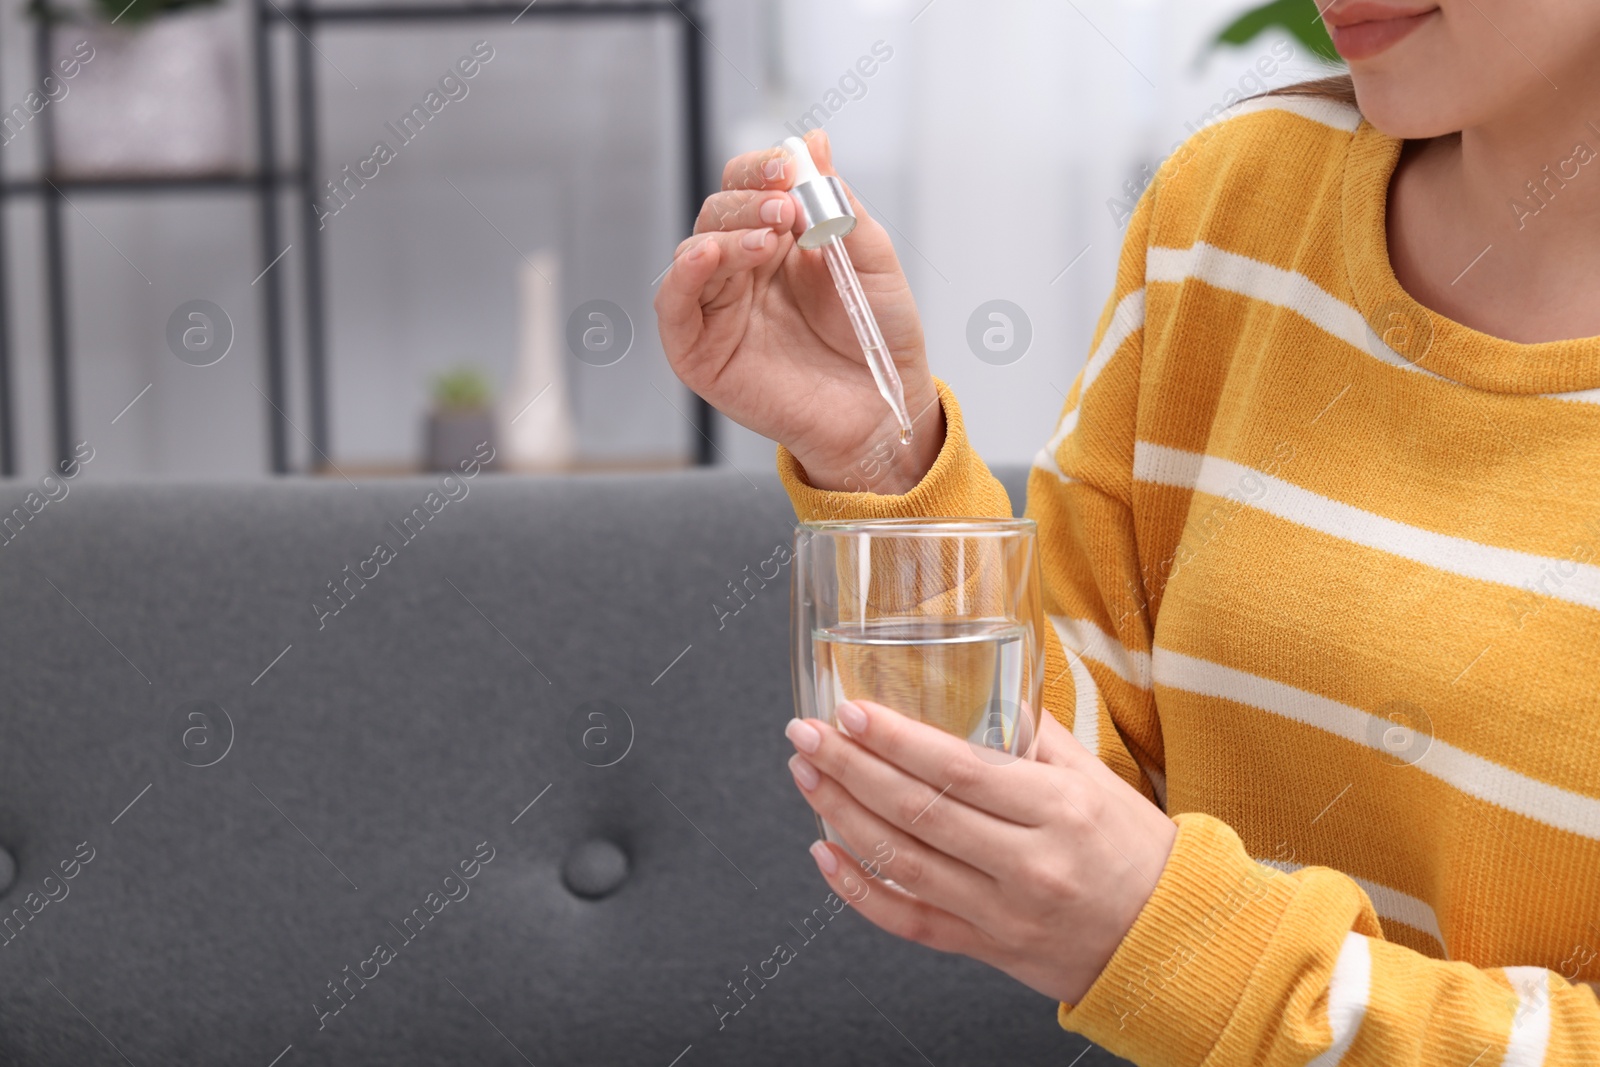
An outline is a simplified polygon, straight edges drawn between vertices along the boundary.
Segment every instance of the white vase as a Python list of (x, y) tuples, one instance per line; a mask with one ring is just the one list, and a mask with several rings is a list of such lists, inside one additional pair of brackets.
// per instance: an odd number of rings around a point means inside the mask
[(513, 381), (501, 409), (507, 465), (520, 469), (551, 469), (569, 465), (576, 456), (575, 420), (567, 374), (563, 324), (559, 305), (560, 263), (555, 250), (541, 249), (529, 254), (528, 261), (518, 265), (519, 347)]
[(92, 22), (62, 26), (53, 32), (53, 49), (58, 59), (72, 55), (77, 42), (86, 41), (95, 51), (74, 78), (66, 82), (67, 95), (54, 104), (57, 172), (70, 177), (207, 176), (243, 173), (248, 165), (242, 83), (244, 67), (238, 19), (229, 8), (164, 13), (143, 24), (126, 26)]

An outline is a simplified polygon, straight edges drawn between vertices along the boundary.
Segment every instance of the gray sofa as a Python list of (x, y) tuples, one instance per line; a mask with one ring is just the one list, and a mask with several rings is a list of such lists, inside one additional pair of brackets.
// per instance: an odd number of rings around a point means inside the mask
[[(1056, 1026), (1053, 1002), (977, 964), (895, 941), (846, 908), (835, 915), (806, 849), (817, 828), (789, 779), (788, 575), (773, 551), (790, 540), (793, 513), (775, 477), (724, 471), (645, 477), (423, 479), (352, 485), (337, 478), (240, 486), (0, 486), (0, 650), (5, 688), (0, 766), (0, 1064), (46, 1065), (561, 1064), (1102, 1064), (1116, 1061)], [(1001, 472), (1019, 502), (1023, 471)]]

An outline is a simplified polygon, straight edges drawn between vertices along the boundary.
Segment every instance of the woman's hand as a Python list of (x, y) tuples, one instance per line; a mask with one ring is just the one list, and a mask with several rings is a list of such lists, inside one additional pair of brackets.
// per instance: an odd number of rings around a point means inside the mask
[(817, 719), (792, 719), (786, 732), (798, 751), (789, 766), (808, 803), (864, 858), (886, 841), (893, 851), (882, 871), (909, 894), (887, 885), (865, 896), (850, 890), (852, 860), (841, 849), (818, 841), (811, 851), (830, 886), (876, 926), (932, 948), (971, 956), (1058, 1000), (1076, 1004), (1100, 974), (1154, 889), (1177, 835), (1174, 822), (1090, 754), (1048, 712), (1042, 715), (1038, 761), (1009, 759), (864, 700), (837, 707), (844, 733)]
[[(915, 433), (910, 447), (899, 444), (897, 422), (876, 387), (820, 250), (802, 251), (794, 240), (801, 227), (791, 189), (797, 165), (780, 147), (735, 157), (724, 170), (723, 190), (706, 199), (692, 236), (681, 244), (654, 301), (668, 362), (684, 383), (733, 420), (790, 448), (817, 488), (902, 493), (915, 485), (932, 465), (944, 440), (944, 419), (926, 360), (922, 328), (911, 293), (886, 231), (851, 197), (858, 224), (845, 243), (903, 382)], [(827, 137), (814, 130), (807, 144), (821, 173), (834, 174)], [(864, 476), (885, 466), (889, 473), (881, 480)], [(895, 460), (884, 466), (885, 441), (891, 446)]]

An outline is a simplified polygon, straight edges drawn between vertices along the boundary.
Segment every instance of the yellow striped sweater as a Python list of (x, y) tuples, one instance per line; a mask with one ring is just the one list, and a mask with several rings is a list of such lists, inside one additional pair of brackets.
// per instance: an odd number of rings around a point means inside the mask
[[(1045, 705), (1085, 746), (1168, 810), (1180, 828), (1170, 862), (1128, 936), (1080, 1004), (1059, 1006), (1060, 1024), (1145, 1067), (1197, 1064), (1562, 1065), (1599, 1062), (1600, 905), (1600, 339), (1521, 345), (1484, 335), (1422, 308), (1396, 281), (1386, 252), (1386, 191), (1402, 146), (1338, 103), (1310, 98), (1269, 98), (1245, 104), (1170, 157), (1131, 218), (1114, 288), (1060, 421), (1029, 473), (1027, 512), (1038, 524), (1049, 619)], [(779, 448), (779, 469), (800, 518), (1011, 514), (1005, 493), (969, 444), (953, 394), (938, 382), (949, 430), (936, 464), (906, 495), (818, 491), (789, 451)]]

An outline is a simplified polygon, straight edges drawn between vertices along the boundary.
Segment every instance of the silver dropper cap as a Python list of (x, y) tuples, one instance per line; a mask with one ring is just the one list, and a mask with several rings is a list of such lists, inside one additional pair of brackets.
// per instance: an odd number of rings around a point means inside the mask
[(842, 184), (837, 177), (821, 175), (804, 141), (796, 136), (783, 140), (783, 148), (798, 160), (798, 172), (791, 192), (798, 206), (804, 229), (796, 242), (802, 249), (817, 249), (834, 238), (848, 235), (858, 223)]

